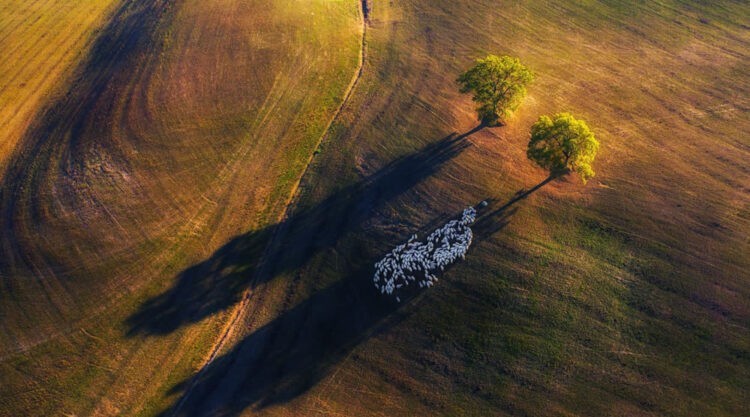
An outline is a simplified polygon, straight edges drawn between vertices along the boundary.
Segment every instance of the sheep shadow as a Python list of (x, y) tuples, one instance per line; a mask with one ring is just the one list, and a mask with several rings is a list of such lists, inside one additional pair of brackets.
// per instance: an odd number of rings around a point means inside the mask
[[(365, 221), (371, 218), (376, 210), (441, 169), (443, 165), (457, 156), (471, 145), (464, 139), (482, 128), (481, 124), (463, 135), (451, 134), (417, 152), (393, 161), (369, 177), (335, 192), (321, 202), (310, 207), (300, 209), (277, 225), (235, 237), (206, 260), (190, 267), (179, 274), (171, 288), (143, 302), (136, 312), (126, 319), (128, 336), (168, 334), (187, 324), (197, 322), (218, 312), (229, 308), (240, 300), (245, 289), (262, 284), (287, 271), (296, 269), (317, 253), (335, 246), (344, 234), (360, 228)], [(294, 239), (287, 239), (286, 233), (294, 232)], [(269, 273), (258, 273), (262, 268), (267, 268)]]

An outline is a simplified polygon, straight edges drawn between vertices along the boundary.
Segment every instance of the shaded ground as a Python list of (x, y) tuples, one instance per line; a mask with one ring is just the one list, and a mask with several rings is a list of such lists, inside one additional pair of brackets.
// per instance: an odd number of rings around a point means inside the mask
[[(725, 415), (739, 412), (748, 362), (740, 352), (747, 334), (740, 282), (748, 280), (733, 245), (745, 245), (743, 238), (726, 229), (704, 228), (714, 216), (734, 224), (733, 210), (746, 203), (736, 180), (699, 172), (694, 163), (705, 149), (723, 149), (725, 160), (737, 162), (731, 151), (744, 152), (734, 139), (740, 119), (684, 119), (691, 109), (711, 110), (690, 100), (696, 93), (711, 101), (721, 95), (715, 75), (733, 79), (728, 66), (709, 66), (707, 56), (721, 56), (735, 66), (745, 44), (735, 38), (727, 55), (682, 35), (687, 27), (721, 39), (725, 32), (697, 28), (692, 13), (713, 13), (693, 2), (672, 4), (526, 3), (500, 8), (492, 3), (418, 2), (376, 3), (372, 18), (370, 87), (354, 102), (336, 146), (325, 149), (307, 193), (326, 199), (350, 172), (386, 161), (411, 145), (440, 137), (430, 132), (472, 122), (471, 105), (454, 93), (453, 77), (479, 54), (499, 51), (517, 54), (539, 74), (529, 98), (508, 125), (471, 138), (475, 146), (452, 159), (442, 169), (374, 211), (362, 226), (337, 235), (337, 245), (322, 251), (303, 251), (318, 230), (296, 236), (294, 224), (285, 240), (294, 253), (274, 263), (282, 265), (298, 256), (307, 260), (295, 269), (272, 274), (284, 296), (274, 300), (285, 307), (265, 323), (251, 323), (235, 349), (216, 360), (221, 370), (208, 369), (185, 404), (185, 414), (322, 415), (631, 415)], [(378, 325), (377, 306), (371, 305), (353, 280), (369, 278), (364, 268), (411, 232), (442, 220), (440, 211), (492, 196), (491, 215), (476, 223), (477, 239), (468, 256), (435, 287), (387, 317), (405, 317), (394, 324)], [(565, 108), (597, 122), (597, 135), (604, 145), (596, 166), (598, 177), (583, 188), (575, 179), (543, 185), (543, 173), (525, 159), (528, 127), (537, 116)], [(348, 224), (334, 211), (320, 231)], [(699, 195), (719, 210), (708, 214), (692, 199)], [(527, 200), (529, 190), (524, 184), (546, 187)], [(653, 29), (657, 22), (672, 28), (669, 36)], [(646, 85), (638, 81), (654, 77), (662, 82)], [(733, 209), (727, 209), (725, 192), (732, 195)], [(347, 320), (346, 313), (357, 317), (363, 324)], [(722, 24), (738, 29), (729, 17)], [(741, 113), (743, 102), (732, 106)]]
[[(130, 329), (123, 322), (152, 294), (161, 292), (181, 270), (210, 255), (239, 233), (272, 224), (344, 96), (359, 59), (361, 21), (356, 3), (300, 0), (272, 4), (259, 0), (141, 1), (122, 0), (98, 33), (59, 95), (49, 97), (14, 155), (0, 190), (0, 397), (13, 399), (0, 407), (0, 414), (20, 415), (73, 414), (154, 414), (171, 402), (160, 382), (188, 374), (212, 344), (223, 317), (203, 313), (222, 309), (209, 305), (190, 310), (193, 317), (207, 317), (206, 321), (184, 320), (179, 332), (162, 331), (158, 338), (123, 337)], [(27, 3), (30, 15), (40, 8), (52, 12), (70, 7), (67, 1)], [(31, 47), (18, 53), (44, 53)]]
[[(405, 1), (371, 3), (368, 65), (359, 90), (332, 130), (332, 141), (316, 157), (299, 206), (280, 227), (284, 231), (259, 267), (244, 257), (256, 254), (271, 229), (238, 237), (222, 249), (205, 248), (206, 258), (180, 274), (171, 271), (146, 299), (136, 299), (109, 322), (121, 325), (86, 328), (64, 354), (39, 353), (2, 363), (1, 396), (35, 405), (38, 398), (70, 399), (62, 409), (80, 414), (159, 414), (195, 384), (181, 411), (186, 414), (323, 415), (637, 415), (641, 416), (742, 415), (748, 383), (748, 221), (748, 132), (747, 5), (733, 1), (607, 2), (523, 2), (500, 8), (495, 2)], [(475, 226), (476, 240), (465, 261), (455, 265), (439, 284), (400, 307), (380, 304), (366, 284), (371, 263), (416, 230), (425, 233), (467, 205), (489, 198), (491, 204)], [(520, 56), (538, 75), (528, 98), (505, 127), (480, 131), (468, 139), (472, 146), (437, 159), (440, 169), (423, 175), (408, 167), (410, 152), (475, 122), (471, 102), (456, 92), (455, 76), (486, 52)], [(594, 168), (598, 175), (584, 187), (573, 181), (541, 182), (545, 175), (525, 158), (528, 128), (538, 116), (566, 109), (588, 120), (603, 145)], [(238, 335), (197, 380), (189, 378), (203, 355), (186, 353), (209, 345), (240, 293), (255, 288), (252, 308), (264, 313), (241, 318)], [(113, 338), (128, 346), (91, 363), (80, 347), (103, 350)], [(36, 378), (37, 369), (84, 369), (70, 378)], [(242, 203), (208, 197), (220, 209), (244, 219)], [(343, 2), (325, 2), (304, 14), (294, 27)], [(307, 93), (302, 83), (282, 86), (276, 91)], [(425, 147), (413, 164), (431, 163)], [(40, 384), (70, 395), (38, 391)], [(203, 255), (175, 265), (177, 272)], [(308, 103), (303, 97), (288, 97), (288, 103)], [(234, 186), (227, 196), (248, 195)], [(286, 131), (288, 118), (273, 126)], [(258, 268), (269, 270), (252, 282)], [(331, 61), (322, 52), (317, 65)], [(78, 386), (96, 385), (96, 393)]]
[[(357, 267), (335, 283), (313, 292), (311, 296), (283, 311), (280, 315), (243, 338), (229, 351), (217, 358), (195, 379), (185, 380), (173, 388), (172, 393), (190, 389), (189, 397), (180, 401), (180, 415), (236, 415), (249, 406), (259, 410), (275, 404), (284, 404), (304, 393), (328, 375), (332, 366), (351, 353), (354, 347), (408, 317), (421, 292), (415, 289), (400, 305), (379, 294), (371, 282), (374, 251), (365, 245), (347, 249), (337, 248), (337, 259), (341, 257), (347, 268)], [(287, 231), (268, 257), (271, 278), (299, 269), (319, 253), (330, 253), (344, 233), (361, 234), (361, 242), (388, 239), (373, 229), (364, 227), (389, 202), (435, 173), (469, 146), (466, 137), (477, 131), (479, 127), (463, 135), (451, 135), (416, 153), (398, 160), (357, 184), (344, 188), (311, 209), (304, 209), (290, 217), (287, 225), (279, 225)], [(240, 243), (254, 237), (242, 237), (223, 249), (209, 260), (185, 272), (172, 290), (144, 304), (138, 315), (131, 317), (132, 331), (158, 333), (175, 330), (185, 320), (197, 320), (235, 303), (245, 285), (259, 286), (262, 282), (246, 282), (256, 276), (253, 269), (239, 262), (248, 258), (247, 247)], [(473, 229), (477, 240), (487, 239), (506, 225), (513, 213), (511, 207), (547, 183), (548, 179), (531, 189), (519, 191), (513, 199), (502, 205), (494, 202), (483, 208)], [(426, 234), (446, 218), (442, 216), (419, 229)], [(222, 277), (219, 271), (234, 271)]]
[[(344, 233), (360, 229), (363, 222), (371, 218), (374, 211), (441, 169), (442, 165), (454, 158), (471, 145), (464, 139), (480, 128), (460, 135), (453, 134), (434, 143), (417, 153), (396, 160), (371, 176), (336, 192), (314, 207), (300, 210), (284, 220), (287, 224), (273, 226), (293, 230), (293, 235), (276, 240), (264, 258), (274, 272), (264, 275), (263, 279), (271, 279), (279, 274), (299, 268), (315, 254), (333, 247)], [(258, 286), (265, 282), (250, 282), (255, 275), (257, 266), (247, 261), (257, 259), (261, 251), (258, 242), (265, 242), (270, 230), (264, 230), (234, 238), (207, 260), (184, 271), (176, 279), (175, 285), (168, 291), (148, 300), (128, 319), (130, 333), (161, 334), (172, 332), (186, 323), (195, 322), (232, 306), (238, 301), (247, 285)]]

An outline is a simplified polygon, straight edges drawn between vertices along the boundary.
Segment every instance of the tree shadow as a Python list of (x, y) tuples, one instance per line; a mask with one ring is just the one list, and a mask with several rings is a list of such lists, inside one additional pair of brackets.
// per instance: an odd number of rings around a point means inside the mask
[[(187, 269), (177, 276), (175, 284), (168, 290), (147, 300), (126, 320), (129, 335), (167, 335), (185, 324), (196, 322), (230, 307), (240, 300), (245, 289), (259, 285), (286, 271), (297, 269), (318, 252), (334, 246), (345, 233), (355, 230), (372, 217), (377, 209), (441, 169), (442, 165), (454, 158), (471, 145), (464, 139), (482, 128), (481, 125), (462, 135), (451, 134), (413, 154), (397, 159), (374, 174), (352, 185), (343, 188), (312, 207), (300, 209), (277, 225), (235, 237), (206, 260)], [(285, 236), (293, 232), (294, 240)]]
[[(374, 236), (359, 237), (358, 243), (349, 248), (350, 263), (362, 265), (339, 282), (319, 291), (244, 338), (230, 351), (219, 357), (195, 376), (179, 383), (170, 390), (171, 394), (184, 392), (175, 409), (165, 411), (162, 415), (209, 415), (236, 416), (249, 407), (259, 410), (272, 405), (285, 403), (303, 394), (329, 375), (334, 365), (345, 359), (359, 343), (387, 330), (407, 318), (413, 312), (424, 290), (411, 287), (408, 294), (402, 294), (403, 303), (394, 303), (392, 297), (384, 297), (373, 287), (371, 279), (372, 269), (368, 243)], [(503, 204), (496, 201), (478, 205), (478, 218), (473, 228), (478, 239), (486, 239), (507, 225), (516, 209), (512, 206), (535, 192), (553, 179), (549, 178), (529, 190), (521, 190), (509, 201)], [(435, 226), (437, 220), (422, 228), (421, 232), (430, 232)], [(334, 214), (333, 219), (342, 219)]]
[(475, 239), (479, 241), (485, 240), (504, 228), (517, 210), (515, 204), (527, 198), (550, 182), (560, 177), (556, 175), (551, 175), (530, 189), (522, 189), (516, 192), (512, 198), (506, 202), (502, 204), (495, 199), (490, 199), (486, 200), (486, 206), (478, 209), (477, 219), (472, 228)]
[(205, 371), (174, 386), (169, 393), (185, 392), (176, 410), (167, 410), (161, 415), (212, 415), (235, 416), (248, 407), (259, 409), (272, 405), (286, 403), (307, 391), (327, 376), (334, 365), (344, 359), (359, 343), (389, 328), (406, 318), (414, 308), (406, 308), (420, 297), (421, 291), (415, 290), (409, 298), (400, 303), (395, 303), (388, 297), (382, 297), (374, 287), (368, 274), (370, 268), (364, 267), (343, 280), (318, 292), (246, 337), (229, 352), (215, 359)]

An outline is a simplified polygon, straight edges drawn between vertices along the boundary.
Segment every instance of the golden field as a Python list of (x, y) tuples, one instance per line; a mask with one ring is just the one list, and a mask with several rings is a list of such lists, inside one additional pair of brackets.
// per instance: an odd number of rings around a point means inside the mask
[[(576, 2), (416, 1), (368, 2), (363, 75), (348, 95), (360, 62), (361, 17), (357, 1), (268, 2), (231, 0), (171, 1), (114, 2), (76, 45), (84, 53), (40, 99), (27, 92), (8, 101), (31, 112), (16, 139), (1, 188), (0, 411), (10, 415), (446, 415), (532, 415), (712, 416), (742, 415), (750, 372), (750, 293), (750, 121), (747, 96), (750, 91), (750, 6), (732, 1)], [(436, 286), (396, 304), (377, 295), (371, 285), (372, 263), (414, 232), (423, 237), (440, 223), (482, 200), (489, 201), (474, 226), (475, 240), (465, 260), (446, 270)], [(584, 186), (573, 176), (543, 184), (547, 174), (526, 159), (529, 126), (541, 115), (567, 111), (588, 121), (601, 145), (593, 179)], [(517, 56), (537, 74), (526, 100), (505, 126), (477, 128), (473, 103), (457, 92), (456, 76), (487, 53)], [(40, 3), (37, 10), (17, 3), (16, 16), (51, 14), (56, 6)], [(39, 29), (23, 32), (21, 20), (2, 30), (26, 43)]]

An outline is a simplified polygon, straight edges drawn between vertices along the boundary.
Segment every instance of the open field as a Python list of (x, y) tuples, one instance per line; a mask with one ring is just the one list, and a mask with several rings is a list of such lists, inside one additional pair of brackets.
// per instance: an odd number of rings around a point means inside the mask
[[(263, 228), (275, 221), (344, 94), (359, 63), (360, 19), (356, 2), (298, 1), (272, 6), (260, 1), (154, 1), (121, 1), (74, 72), (67, 93), (46, 104), (18, 146), (3, 180), (0, 208), (2, 214), (0, 314), (0, 395), (3, 415), (154, 413), (173, 400), (164, 381), (192, 373), (212, 344), (234, 299), (220, 303), (191, 305), (187, 311), (162, 311), (163, 329), (155, 329), (135, 314), (153, 295), (163, 292), (174, 281), (200, 275), (205, 271), (180, 272), (219, 248), (238, 234), (256, 231), (256, 239), (246, 244), (248, 252), (264, 238)], [(188, 295), (193, 299), (232, 291), (243, 282), (225, 280)], [(166, 330), (170, 323), (186, 325), (173, 333)]]
[[(669, 415), (735, 415), (743, 413), (749, 369), (748, 347), (748, 173), (748, 33), (740, 23), (750, 10), (739, 4), (672, 3), (622, 7), (596, 2), (577, 7), (529, 3), (497, 8), (495, 2), (435, 2), (374, 3), (368, 33), (368, 61), (362, 83), (303, 184), (304, 191), (292, 215), (261, 305), (253, 304), (244, 320), (245, 331), (199, 380), (182, 410), (184, 415)], [(401, 306), (387, 305), (370, 289), (371, 263), (414, 231), (429, 232), (437, 222), (484, 198), (492, 200), (475, 227), (477, 241), (464, 262), (450, 269), (440, 284)], [(547, 183), (530, 193), (546, 176), (524, 158), (528, 127), (539, 114), (569, 110), (589, 120), (602, 144), (596, 178), (584, 187), (572, 179)], [(538, 78), (520, 112), (504, 127), (475, 131), (471, 104), (457, 94), (453, 78), (475, 58), (491, 51), (518, 55), (534, 69)]]
[[(164, 2), (123, 2), (75, 73), (70, 94), (51, 103), (23, 138), (0, 190), (3, 260), (0, 264), (0, 410), (6, 414), (171, 415), (167, 407), (180, 401), (179, 415), (367, 416), (434, 415), (456, 416), (513, 415), (731, 416), (744, 414), (750, 382), (750, 55), (750, 6), (740, 1), (567, 2), (427, 1), (368, 1), (367, 58), (363, 74), (304, 175), (297, 196), (278, 226), (289, 195), (345, 92), (359, 61), (359, 16), (356, 1), (245, 2), (228, 0)], [(464, 261), (446, 270), (437, 286), (398, 304), (385, 301), (371, 288), (372, 263), (412, 233), (428, 234), (438, 223), (483, 200), (489, 201), (474, 227), (475, 241)], [(528, 128), (538, 116), (567, 110), (589, 122), (601, 144), (594, 178), (584, 187), (574, 177), (551, 181), (525, 158)], [(487, 53), (518, 55), (537, 75), (520, 110), (503, 127), (477, 128), (471, 101), (456, 92), (455, 76)], [(214, 362), (196, 377), (207, 352), (222, 335), (226, 335)]]
[(62, 92), (60, 88), (71, 71), (71, 67), (80, 60), (90, 46), (98, 28), (103, 24), (116, 1), (112, 0), (61, 1), (53, 0), (6, 0), (0, 7), (0, 42), (3, 52), (0, 58), (0, 172), (1, 174), (15, 146), (38, 112), (40, 106)]

